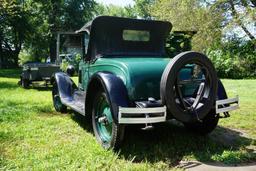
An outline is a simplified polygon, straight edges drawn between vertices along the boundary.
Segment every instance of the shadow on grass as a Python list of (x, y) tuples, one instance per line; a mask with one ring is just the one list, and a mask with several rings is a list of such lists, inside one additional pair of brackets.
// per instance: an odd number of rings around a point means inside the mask
[(14, 83), (6, 82), (0, 82), (0, 89), (14, 89), (18, 87), (18, 85)]
[[(25, 90), (31, 90), (46, 91), (52, 91), (52, 85), (47, 84), (46, 86), (44, 83), (45, 82), (35, 82), (37, 83), (33, 83)], [(17, 80), (17, 83), (13, 82), (2, 81), (1, 83), (0, 81), (0, 88), (3, 89), (15, 89), (21, 87), (21, 86), (18, 82)]]
[(40, 91), (52, 91), (52, 85), (47, 84), (47, 85), (43, 82), (35, 82), (37, 83), (32, 83), (32, 85), (29, 85), (31, 86), (27, 89), (32, 89)]
[[(166, 123), (157, 125), (152, 131), (145, 131), (133, 126), (126, 127), (125, 138), (119, 154), (122, 158), (135, 163), (145, 162), (154, 163), (162, 161), (172, 166), (180, 165), (180, 161), (184, 160), (184, 156), (190, 156), (201, 162), (210, 162), (221, 161), (227, 164), (237, 164), (243, 162), (250, 162), (256, 160), (256, 154), (245, 148), (256, 140), (243, 136), (240, 132), (219, 126), (210, 134), (206, 136), (200, 136), (192, 133), (185, 129), (180, 123), (171, 121)], [(84, 129), (92, 133), (91, 120), (79, 114), (75, 114), (70, 117)], [(247, 152), (236, 157), (237, 153), (231, 153), (242, 148)], [(226, 157), (221, 155), (227, 151)], [(219, 155), (223, 158), (216, 159)]]
[(20, 68), (16, 68), (18, 69), (0, 69), (0, 77), (9, 78), (19, 78), (22, 71), (22, 69)]
[(71, 113), (71, 119), (79, 124), (79, 126), (80, 126), (85, 130), (91, 133), (93, 133), (92, 127), (91, 120), (88, 116), (84, 116), (75, 112), (71, 110), (67, 112), (70, 113)]
[[(164, 161), (171, 165), (178, 165), (180, 161), (184, 159), (183, 156), (191, 156), (197, 160), (202, 162), (206, 162), (220, 160), (225, 160), (224, 163), (231, 164), (237, 163), (245, 161), (248, 162), (251, 160), (255, 161), (256, 157), (253, 152), (245, 148), (248, 146), (255, 140), (242, 136), (241, 133), (227, 128), (221, 127), (217, 127), (217, 129), (210, 134), (206, 136), (200, 136), (192, 133), (185, 129), (182, 125), (175, 122), (171, 122), (169, 123), (161, 124), (151, 131), (143, 131), (139, 129), (132, 129), (134, 128), (127, 129), (125, 141), (121, 151), (120, 155), (129, 160), (133, 159), (134, 162), (139, 162), (146, 161), (152, 163)], [(247, 152), (243, 155), (239, 156), (235, 156), (231, 153), (232, 154), (227, 153), (226, 157), (221, 155), (226, 151), (235, 151), (241, 149), (239, 148), (244, 148)]]

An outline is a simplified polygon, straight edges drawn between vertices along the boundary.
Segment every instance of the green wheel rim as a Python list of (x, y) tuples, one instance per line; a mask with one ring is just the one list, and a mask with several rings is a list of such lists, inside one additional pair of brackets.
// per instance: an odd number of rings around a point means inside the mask
[[(112, 125), (113, 119), (112, 121), (112, 116), (109, 103), (108, 103), (106, 98), (104, 96), (100, 96), (100, 97), (97, 103), (95, 110), (95, 121), (97, 130), (101, 140), (102, 140), (103, 143), (107, 143), (110, 142), (112, 135)], [(103, 120), (105, 121), (102, 121)]]

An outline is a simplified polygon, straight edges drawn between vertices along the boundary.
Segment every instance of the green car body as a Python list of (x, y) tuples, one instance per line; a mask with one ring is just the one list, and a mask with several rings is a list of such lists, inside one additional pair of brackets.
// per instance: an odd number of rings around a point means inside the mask
[(128, 92), (129, 98), (130, 100), (134, 101), (147, 100), (149, 96), (156, 99), (160, 99), (159, 93), (161, 76), (166, 66), (169, 62), (170, 58), (159, 57), (157, 58), (153, 58), (145, 56), (146, 57), (127, 57), (120, 57), (110, 58), (112, 57), (105, 58), (103, 57), (97, 60), (92, 64), (87, 64), (83, 62), (79, 63), (83, 73), (88, 72), (88, 76), (83, 77), (82, 80), (81, 86), (84, 90), (87, 87), (90, 77), (94, 74), (101, 71), (108, 72), (112, 73), (119, 77), (124, 83)]
[[(99, 143), (105, 148), (118, 148), (123, 140), (125, 126), (129, 124), (145, 124), (145, 129), (151, 128), (154, 123), (164, 122), (170, 119), (175, 119), (181, 122), (190, 129), (202, 134), (206, 134), (212, 131), (217, 125), (219, 118), (219, 113), (224, 113), (225, 117), (229, 116), (228, 111), (237, 109), (239, 105), (229, 106), (238, 103), (238, 98), (228, 99), (224, 88), (222, 84), (218, 79), (213, 65), (207, 57), (201, 53), (189, 51), (181, 53), (182, 48), (178, 47), (176, 52), (172, 47), (170, 52), (166, 54), (166, 45), (173, 44), (173, 40), (166, 41), (171, 28), (171, 23), (167, 22), (142, 20), (105, 16), (101, 16), (88, 23), (76, 32), (83, 36), (83, 57), (79, 65), (78, 78), (79, 76), (78, 87), (67, 74), (60, 72), (55, 74), (52, 80), (54, 86), (52, 91), (53, 103), (56, 110), (60, 112), (65, 112), (66, 108), (68, 107), (83, 115), (91, 117), (94, 133)], [(180, 38), (182, 32), (178, 32)], [(189, 43), (185, 47), (190, 48)], [(190, 32), (191, 36), (195, 32)]]

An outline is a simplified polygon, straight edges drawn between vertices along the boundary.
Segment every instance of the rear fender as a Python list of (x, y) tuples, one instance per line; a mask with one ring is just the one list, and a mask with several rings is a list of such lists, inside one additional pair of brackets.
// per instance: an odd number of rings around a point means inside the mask
[(88, 85), (86, 99), (86, 106), (87, 112), (91, 113), (93, 98), (98, 88), (103, 88), (107, 95), (109, 101), (112, 105), (111, 110), (112, 116), (115, 123), (118, 123), (118, 119), (119, 107), (128, 107), (129, 103), (129, 101), (126, 87), (121, 79), (115, 75), (111, 73), (101, 72), (97, 72), (99, 73), (94, 74), (91, 78)]
[(58, 86), (58, 90), (61, 98), (72, 98), (72, 96), (74, 92), (77, 88), (77, 87), (73, 81), (66, 73), (62, 72), (58, 72), (54, 74), (52, 79), (51, 80), (51, 81), (56, 82), (57, 86)]
[(223, 85), (221, 81), (218, 79), (218, 87), (217, 94), (218, 100), (220, 100), (227, 99), (227, 97), (228, 99), (227, 94)]

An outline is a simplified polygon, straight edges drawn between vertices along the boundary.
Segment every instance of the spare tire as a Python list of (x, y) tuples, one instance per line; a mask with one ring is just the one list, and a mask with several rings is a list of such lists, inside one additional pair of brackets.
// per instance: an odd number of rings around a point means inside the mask
[(162, 75), (160, 89), (160, 93), (161, 99), (163, 104), (167, 106), (168, 112), (176, 119), (182, 122), (186, 123), (190, 123), (199, 121), (204, 119), (204, 118), (215, 106), (216, 97), (217, 91), (217, 85), (218, 81), (216, 72), (214, 67), (211, 61), (204, 55), (197, 52), (190, 51), (181, 53), (173, 58), (166, 67)]

